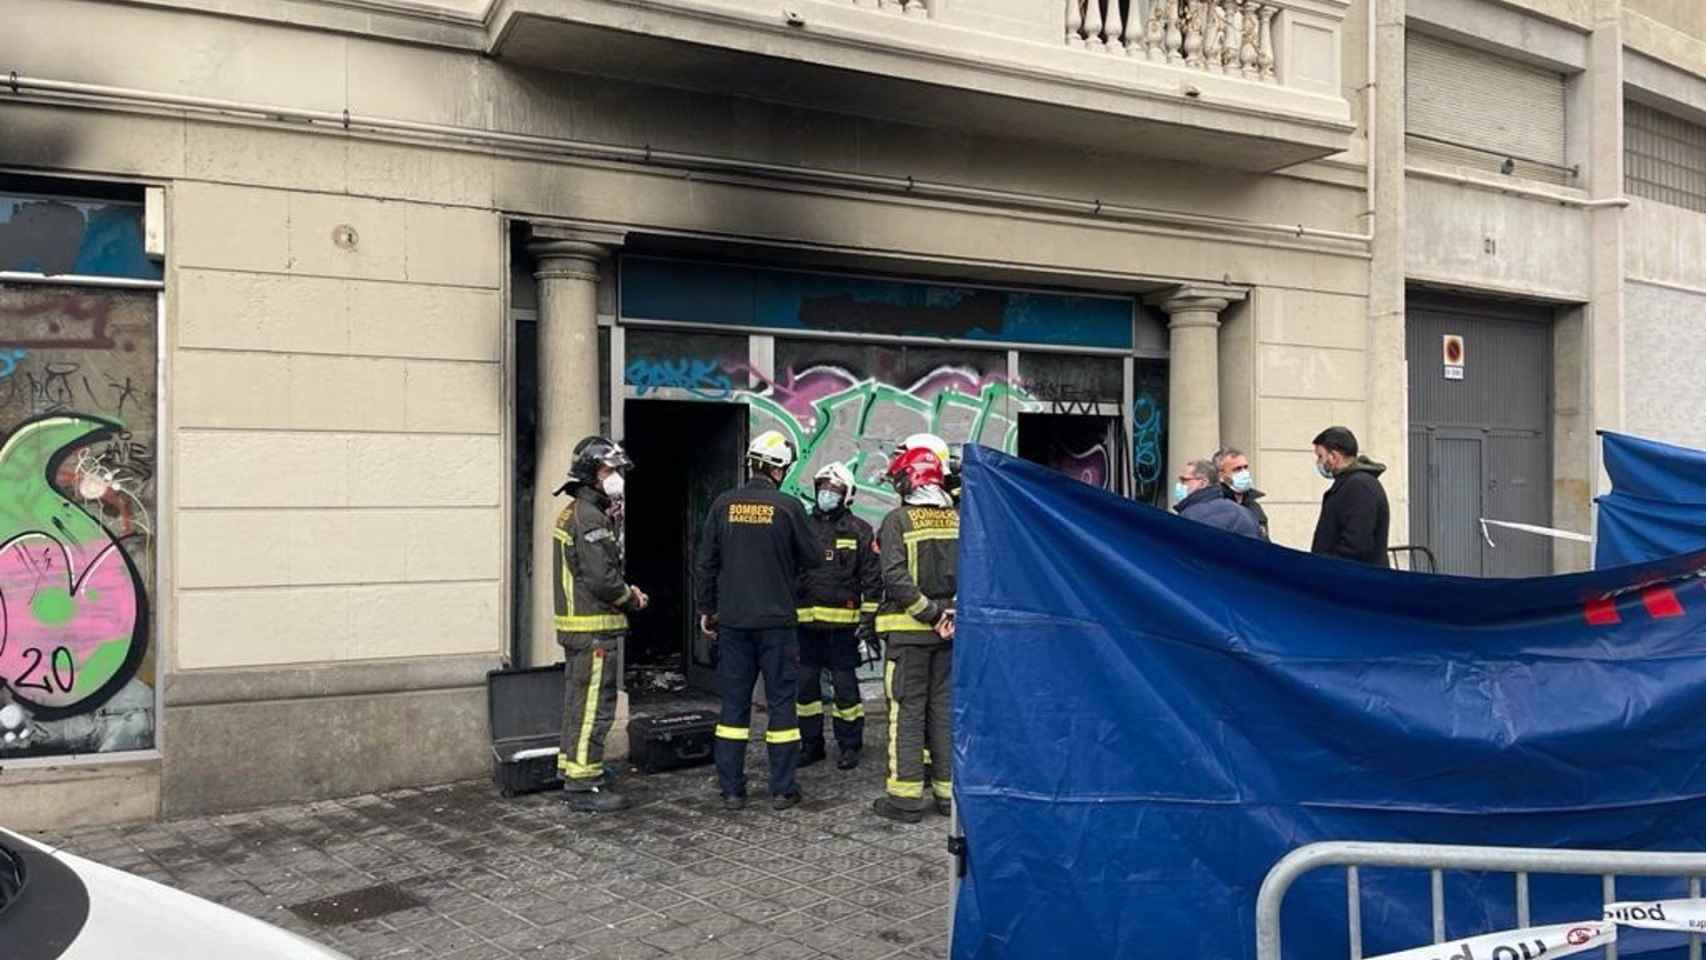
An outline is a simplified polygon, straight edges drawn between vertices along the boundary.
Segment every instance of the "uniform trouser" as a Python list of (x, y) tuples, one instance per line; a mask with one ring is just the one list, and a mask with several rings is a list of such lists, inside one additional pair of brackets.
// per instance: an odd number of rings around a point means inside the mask
[(933, 639), (920, 645), (913, 636), (899, 635), (905, 639), (896, 644), (896, 634), (885, 635), (885, 690), (887, 695), (889, 732), (887, 794), (896, 805), (906, 809), (923, 809), (925, 805), (924, 786), (924, 753), (927, 748), (931, 757), (931, 786), (937, 799), (952, 799), (951, 706), (951, 677), (952, 643)]
[(797, 791), (796, 773), (800, 751), (800, 734), (796, 713), (800, 659), (797, 627), (768, 629), (742, 629), (723, 627), (719, 630), (718, 680), (721, 696), (721, 718), (716, 730), (714, 755), (721, 792), (725, 796), (746, 796), (744, 769), (750, 729), (752, 693), (757, 676), (764, 676), (768, 716), (765, 739), (768, 746), (770, 794), (778, 797)]
[(622, 633), (571, 633), (558, 631), (557, 638), (565, 653), (565, 704), (558, 767), (567, 790), (590, 790), (602, 775), (605, 741), (615, 720), (619, 675), (617, 654), (622, 638)]
[[(801, 627), (799, 631), (800, 655), (800, 675), (797, 713), (803, 743), (823, 743), (823, 718), (826, 711), (832, 715), (834, 735), (838, 746), (843, 752), (862, 748), (865, 713), (856, 673), (859, 661), (858, 645), (853, 627), (831, 629)], [(821, 675), (824, 668), (830, 669), (834, 705), (823, 699)]]

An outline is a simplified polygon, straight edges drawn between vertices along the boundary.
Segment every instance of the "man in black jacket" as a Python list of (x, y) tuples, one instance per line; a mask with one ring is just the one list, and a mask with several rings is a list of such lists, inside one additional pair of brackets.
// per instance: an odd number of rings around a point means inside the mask
[(700, 629), (718, 637), (718, 679), (721, 695), (721, 718), (715, 732), (715, 761), (725, 808), (738, 809), (745, 805), (746, 787), (744, 771), (755, 680), (762, 673), (765, 682), (770, 785), (773, 809), (785, 810), (802, 800), (796, 779), (801, 740), (795, 705), (799, 676), (797, 597), (800, 572), (818, 563), (818, 549), (801, 503), (778, 489), (795, 457), (793, 445), (778, 431), (767, 431), (754, 439), (747, 450), (752, 477), (743, 487), (723, 494), (710, 507), (698, 556)]
[(1389, 504), (1379, 478), (1386, 466), (1359, 454), (1357, 439), (1347, 427), (1335, 426), (1322, 431), (1313, 441), (1317, 472), (1334, 482), (1324, 495), (1311, 552), (1383, 567), (1388, 565)]
[[(857, 487), (852, 473), (845, 465), (832, 461), (814, 476), (815, 503), (809, 518), (823, 562), (802, 575), (799, 615), (801, 673), (797, 703), (802, 740), (800, 766), (807, 766), (827, 757), (823, 714), (831, 712), (840, 770), (855, 769), (861, 758), (865, 715), (857, 675), (860, 641), (873, 641), (876, 612), (883, 590), (873, 528), (849, 509)], [(826, 667), (831, 673), (833, 704), (824, 698), (820, 676)]]
[(1270, 541), (1269, 520), (1259, 500), (1265, 496), (1264, 492), (1255, 488), (1247, 455), (1237, 448), (1225, 447), (1215, 453), (1213, 462), (1219, 473), (1220, 483), (1227, 499), (1243, 507), (1251, 513), (1257, 523), (1260, 539)]

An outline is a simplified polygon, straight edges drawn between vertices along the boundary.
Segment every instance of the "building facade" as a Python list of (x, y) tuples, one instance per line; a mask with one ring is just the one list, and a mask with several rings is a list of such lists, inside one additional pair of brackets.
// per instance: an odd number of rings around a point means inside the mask
[(1479, 516), (1587, 530), (1598, 473), (1592, 430), (1611, 426), (1700, 445), (1706, 422), (1674, 388), (1694, 362), (1706, 165), (1706, 22), (1683, 0), (797, 0), (793, 2), (494, 0), (0, 0), (8, 24), (0, 97), (0, 467), (9, 529), (0, 541), (0, 764), (10, 826), (179, 815), (478, 776), (487, 768), (484, 674), (499, 665), (551, 664), (548, 527), (573, 443), (603, 430), (631, 448), (630, 577), (654, 595), (626, 655), (706, 675), (691, 621), (689, 555), (705, 503), (737, 478), (745, 436), (777, 427), (805, 454), (791, 487), (831, 459), (854, 463), (872, 516), (886, 505), (875, 478), (893, 441), (920, 429), (995, 446), (1157, 505), (1179, 465), (1229, 443), (1249, 451), (1278, 542), (1306, 548), (1321, 494), (1308, 441), (1327, 424), (1348, 424), (1387, 469), (1394, 542), (1428, 545), (1451, 571), (1495, 575), (1583, 567), (1587, 553), (1541, 540), (1482, 546)]

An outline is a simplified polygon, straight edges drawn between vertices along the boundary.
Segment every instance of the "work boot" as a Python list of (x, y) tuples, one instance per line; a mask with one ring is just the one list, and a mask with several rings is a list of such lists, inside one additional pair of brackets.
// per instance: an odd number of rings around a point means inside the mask
[(772, 797), (772, 810), (777, 811), (783, 811), (798, 805), (803, 799), (803, 793), (798, 788), (788, 793)]
[(806, 741), (802, 743), (800, 757), (798, 763), (798, 767), (806, 767), (826, 759), (827, 751), (824, 743), (820, 741)]
[(738, 795), (724, 795), (722, 801), (724, 809), (730, 811), (738, 811), (744, 809), (746, 802), (746, 797)]
[(924, 810), (912, 810), (900, 806), (889, 797), (883, 796), (873, 801), (872, 810), (878, 815), (885, 818), (905, 823), (915, 824), (922, 821)]
[(843, 749), (840, 753), (837, 763), (838, 770), (852, 770), (859, 766), (862, 750), (856, 747), (855, 748)]
[(579, 812), (600, 813), (614, 812), (626, 809), (631, 806), (631, 802), (624, 796), (600, 787), (594, 787), (590, 789), (564, 792), (563, 799), (572, 809)]
[(940, 798), (935, 799), (935, 809), (938, 814), (945, 817), (950, 817), (952, 814), (952, 799)]

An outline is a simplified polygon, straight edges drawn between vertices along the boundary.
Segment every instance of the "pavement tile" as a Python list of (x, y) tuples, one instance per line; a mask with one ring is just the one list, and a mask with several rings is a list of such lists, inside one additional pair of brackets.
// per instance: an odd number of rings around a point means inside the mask
[[(850, 774), (823, 763), (800, 773), (807, 803), (780, 814), (768, 810), (764, 751), (758, 744), (748, 756), (750, 807), (737, 813), (722, 809), (712, 773), (704, 768), (651, 775), (623, 771), (623, 788), (641, 803), (615, 817), (573, 814), (548, 793), (502, 800), (488, 782), (474, 781), (169, 822), (68, 831), (45, 838), (79, 855), (197, 894), (343, 950), (359, 960), (649, 960), (667, 956), (684, 960), (871, 960), (946, 957), (946, 906), (951, 860), (943, 845), (947, 822), (934, 816), (915, 826), (880, 821), (868, 812), (869, 800), (882, 791), (882, 765), (868, 763)], [(320, 926), (283, 908), (389, 882), (424, 905), (341, 926)], [(870, 749), (880, 757), (880, 729)]]

